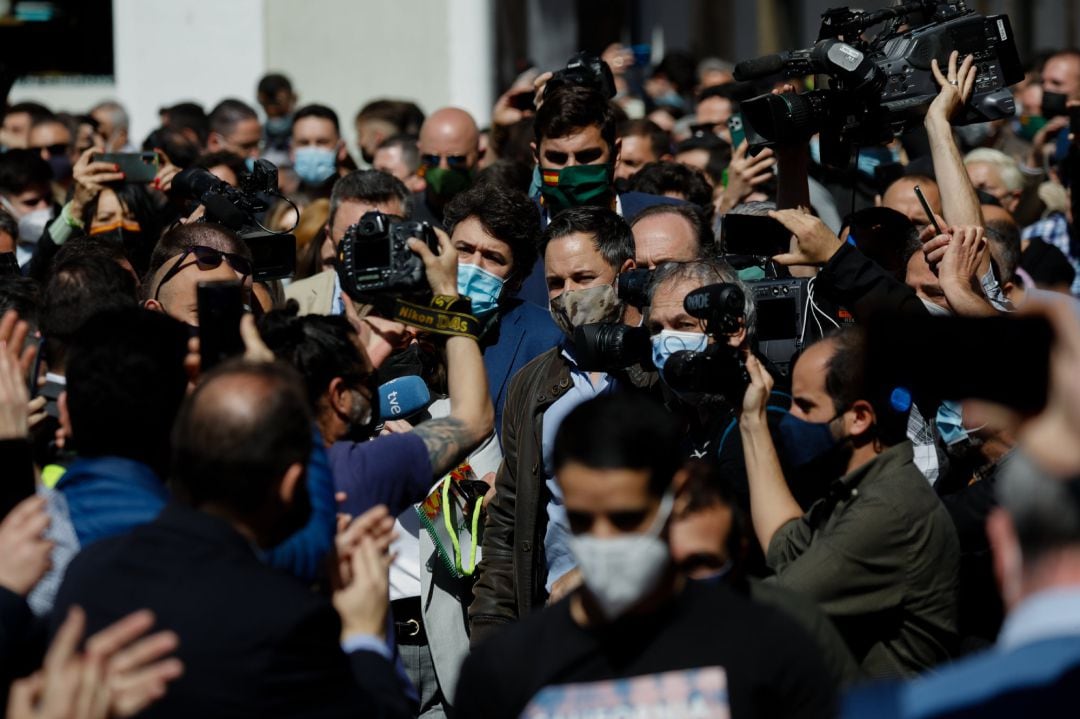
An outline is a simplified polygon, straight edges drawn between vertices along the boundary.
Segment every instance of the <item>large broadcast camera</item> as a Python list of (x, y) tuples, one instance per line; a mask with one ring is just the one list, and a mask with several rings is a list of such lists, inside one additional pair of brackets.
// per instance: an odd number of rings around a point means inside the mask
[(197, 200), (205, 209), (203, 220), (220, 224), (234, 231), (250, 248), (253, 258), (253, 281), (264, 281), (291, 277), (295, 271), (296, 241), (291, 232), (275, 232), (263, 226), (257, 217), (269, 208), (268, 197), (280, 197), (287, 200), (278, 190), (278, 174), (276, 166), (266, 160), (256, 160), (253, 171), (240, 177), (240, 188), (234, 188), (204, 169), (192, 167), (181, 171), (173, 180), (172, 187), (179, 195)]
[[(1010, 118), (1015, 114), (1015, 102), (1007, 87), (1022, 80), (1024, 74), (1007, 15), (983, 16), (968, 9), (963, 1), (910, 0), (875, 12), (854, 11), (848, 8), (837, 8), (824, 12), (818, 42), (811, 48), (761, 57), (738, 64), (734, 72), (737, 81), (752, 81), (772, 76), (801, 77), (817, 73), (829, 77), (831, 87), (797, 94), (766, 94), (744, 101), (740, 107), (751, 149), (780, 142), (803, 141), (820, 132), (822, 164), (842, 169), (849, 166), (858, 147), (888, 143), (894, 135), (919, 124), (939, 90), (930, 62), (935, 58), (944, 72), (951, 52), (974, 56), (975, 84), (968, 104), (954, 123), (964, 125)], [(888, 23), (874, 38), (864, 39), (863, 31), (879, 23)]]
[(396, 219), (377, 211), (364, 213), (358, 223), (348, 228), (339, 246), (337, 270), (342, 287), (349, 296), (358, 301), (365, 301), (378, 294), (391, 294), (399, 296), (421, 295), (428, 291), (423, 263), (420, 257), (408, 249), (407, 242), (411, 237), (424, 242), (436, 255), (439, 251), (438, 238), (429, 223)]

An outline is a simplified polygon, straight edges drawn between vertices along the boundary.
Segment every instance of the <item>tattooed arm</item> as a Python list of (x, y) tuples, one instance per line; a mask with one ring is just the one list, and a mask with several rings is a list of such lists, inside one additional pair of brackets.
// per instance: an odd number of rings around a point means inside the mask
[(428, 450), (433, 476), (440, 477), (456, 466), (493, 432), (494, 412), (488, 390), (486, 373), (477, 341), (465, 337), (453, 336), (448, 339), (446, 344), (448, 387), (451, 409), (449, 417), (430, 420), (414, 428), (415, 434), (422, 438)]

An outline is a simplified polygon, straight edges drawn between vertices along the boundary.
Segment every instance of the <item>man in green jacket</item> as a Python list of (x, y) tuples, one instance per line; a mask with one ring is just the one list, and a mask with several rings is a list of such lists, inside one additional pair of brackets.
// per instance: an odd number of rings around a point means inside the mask
[(792, 377), (793, 399), (790, 415), (780, 423), (781, 447), (791, 467), (834, 478), (828, 493), (804, 514), (787, 487), (766, 421), (766, 401), (773, 381), (752, 355), (746, 360), (751, 382), (744, 399), (739, 425), (746, 459), (753, 525), (778, 584), (816, 600), (834, 621), (867, 676), (913, 676), (949, 658), (956, 636), (959, 542), (947, 511), (913, 462), (911, 443), (904, 436), (911, 397), (902, 389), (874, 389), (865, 384), (865, 338), (855, 327), (827, 337), (805, 351), (796, 364)]

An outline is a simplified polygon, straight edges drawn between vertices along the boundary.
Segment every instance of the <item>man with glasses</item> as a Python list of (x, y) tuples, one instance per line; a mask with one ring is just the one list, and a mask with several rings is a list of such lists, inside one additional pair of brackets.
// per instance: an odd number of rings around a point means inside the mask
[(483, 153), (479, 145), (479, 131), (475, 121), (469, 113), (457, 108), (442, 108), (428, 117), (421, 128), (418, 142), (421, 164), (420, 171), (426, 183), (426, 189), (413, 195), (410, 219), (426, 221), (441, 227), (443, 220), (443, 211), (447, 203), (458, 193), (468, 188), (472, 184), (479, 161)]
[(71, 185), (74, 164), (77, 159), (73, 135), (70, 128), (55, 115), (35, 122), (31, 127), (29, 134), (29, 148), (40, 153), (42, 159), (49, 163), (53, 173), (54, 182), (65, 190)]
[(151, 258), (148, 274), (142, 286), (144, 304), (146, 308), (165, 313), (191, 327), (198, 327), (197, 285), (201, 282), (240, 280), (244, 283), (245, 303), (250, 303), (252, 263), (250, 251), (245, 243), (229, 230), (213, 223), (199, 222), (175, 227), (164, 235), (155, 248)]
[(249, 105), (237, 99), (225, 99), (211, 111), (208, 119), (210, 128), (206, 149), (210, 152), (230, 151), (244, 158), (249, 170), (253, 167), (254, 161), (260, 157), (262, 142), (262, 128), (256, 113)]

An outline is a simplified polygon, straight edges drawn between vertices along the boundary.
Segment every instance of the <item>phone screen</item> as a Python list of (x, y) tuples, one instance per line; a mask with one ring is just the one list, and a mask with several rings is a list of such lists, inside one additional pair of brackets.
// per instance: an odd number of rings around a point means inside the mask
[(215, 282), (200, 282), (197, 289), (201, 370), (205, 372), (228, 358), (242, 354), (244, 347), (240, 332), (240, 321), (244, 311), (241, 281), (236, 280)]
[(789, 251), (792, 233), (778, 221), (767, 216), (745, 215), (729, 213), (722, 217), (721, 224), (722, 247), (724, 254), (769, 257)]

